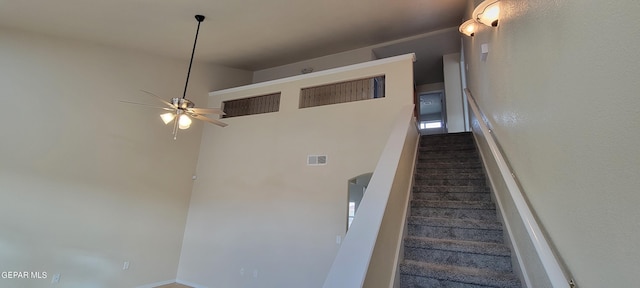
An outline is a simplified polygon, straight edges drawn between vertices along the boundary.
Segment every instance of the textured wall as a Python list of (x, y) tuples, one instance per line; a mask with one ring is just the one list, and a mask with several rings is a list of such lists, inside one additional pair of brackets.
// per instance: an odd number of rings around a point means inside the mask
[(443, 55), (443, 60), (445, 83), (446, 118), (447, 131), (450, 133), (465, 132), (465, 120), (463, 99), (461, 82), (460, 65), (460, 53), (454, 53), (452, 54)]
[[(640, 200), (638, 171), (640, 167), (640, 156), (638, 152), (640, 117), (637, 112), (640, 105), (638, 77), (640, 73), (640, 57), (637, 52), (640, 41), (640, 2), (635, 1), (503, 0), (500, 24), (498, 28), (485, 27), (472, 38), (465, 38), (465, 56), (468, 66), (468, 84), (489, 122), (536, 214), (580, 287), (633, 287), (640, 281), (637, 269), (640, 265), (640, 211), (637, 207)], [(489, 44), (490, 51), (486, 62), (480, 61), (480, 46), (483, 42)], [(470, 1), (470, 10), (477, 1)]]
[[(0, 271), (23, 271), (48, 272), (48, 279), (0, 279), (0, 287), (50, 287), (52, 274), (61, 273), (59, 287), (129, 287), (175, 279), (192, 185), (191, 176), (195, 171), (202, 126), (197, 123), (173, 140), (170, 127), (163, 125), (158, 116), (158, 110), (117, 102), (123, 100), (159, 105), (138, 89), (153, 90), (167, 99), (173, 95), (181, 95), (187, 62), (96, 45), (0, 29), (0, 97), (4, 108), (0, 116), (3, 126), (0, 144)], [(208, 90), (228, 84), (239, 84), (250, 80), (251, 72), (195, 64), (189, 94), (196, 103), (205, 104)], [(130, 270), (122, 271), (123, 261), (130, 261)]]

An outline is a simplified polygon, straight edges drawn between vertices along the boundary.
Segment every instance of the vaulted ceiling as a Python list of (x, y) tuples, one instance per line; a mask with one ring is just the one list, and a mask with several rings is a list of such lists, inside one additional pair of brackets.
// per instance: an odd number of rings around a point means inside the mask
[(196, 59), (227, 66), (250, 70), (258, 70), (408, 37), (460, 25), (467, 0), (331, 0), (311, 1), (289, 0), (113, 0), (106, 1), (92, 0), (0, 0), (0, 26), (74, 39), (85, 40), (118, 47), (130, 48), (164, 56), (183, 58), (189, 57), (196, 26), (194, 15), (201, 14), (207, 17), (202, 24)]

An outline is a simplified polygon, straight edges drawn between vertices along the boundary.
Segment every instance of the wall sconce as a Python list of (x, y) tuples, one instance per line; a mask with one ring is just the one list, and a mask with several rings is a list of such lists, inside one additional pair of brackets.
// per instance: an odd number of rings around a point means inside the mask
[(468, 36), (473, 37), (477, 29), (477, 23), (474, 19), (470, 19), (466, 21), (459, 27), (459, 32), (463, 34)]
[(485, 0), (479, 5), (475, 8), (472, 15), (475, 20), (485, 25), (492, 27), (498, 27), (499, 16), (500, 12), (499, 1), (495, 0)]
[(468, 36), (473, 37), (478, 29), (477, 24), (481, 23), (487, 26), (494, 27), (498, 26), (500, 10), (499, 4), (499, 0), (485, 0), (479, 5), (475, 8), (472, 14), (473, 18), (464, 22), (459, 28), (459, 32), (463, 34)]

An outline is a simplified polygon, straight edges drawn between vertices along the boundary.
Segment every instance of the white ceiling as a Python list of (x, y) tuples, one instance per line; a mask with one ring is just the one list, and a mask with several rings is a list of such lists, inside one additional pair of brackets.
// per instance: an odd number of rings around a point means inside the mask
[(452, 28), (444, 29), (418, 36), (385, 46), (374, 48), (373, 51), (378, 58), (385, 58), (410, 53), (416, 53), (416, 61), (414, 64), (414, 82), (418, 85), (432, 83), (444, 82), (443, 63), (443, 55), (447, 54), (460, 52), (461, 46), (461, 35), (458, 31), (457, 26)]
[(466, 0), (325, 0), (315, 1), (293, 0), (57, 0), (0, 0), (0, 25), (18, 29), (140, 50), (150, 53), (187, 59), (190, 55), (196, 26), (194, 15), (201, 14), (207, 17), (201, 27), (196, 59), (242, 69), (255, 70), (267, 68), (407, 37), (458, 25), (462, 19)]

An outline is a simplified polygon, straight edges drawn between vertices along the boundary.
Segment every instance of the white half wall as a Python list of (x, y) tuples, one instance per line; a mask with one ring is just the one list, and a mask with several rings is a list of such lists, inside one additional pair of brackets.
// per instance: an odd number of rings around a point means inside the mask
[[(640, 229), (639, 188), (640, 154), (637, 147), (640, 142), (639, 90), (640, 58), (636, 48), (640, 46), (640, 1), (604, 1), (500, 0), (500, 23), (498, 28), (483, 27), (471, 38), (465, 38), (465, 60), (468, 65), (468, 85), (488, 122), (534, 212), (580, 288), (619, 287), (636, 287), (640, 282)], [(486, 43), (490, 47), (486, 63), (480, 60), (481, 45)], [(473, 9), (476, 1), (469, 1), (469, 10)]]
[[(161, 104), (138, 90), (150, 90), (167, 99), (173, 96), (181, 95), (188, 62), (159, 57), (92, 44), (10, 30), (0, 29), (0, 97), (4, 108), (0, 115), (3, 124), (0, 148), (0, 271), (47, 272), (48, 279), (0, 279), (0, 287), (51, 287), (51, 277), (57, 273), (61, 274), (59, 286), (73, 288), (100, 287), (134, 287), (176, 278), (177, 268), (201, 136), (202, 124), (197, 123), (189, 130), (180, 133), (176, 141), (172, 140), (171, 129), (159, 121), (159, 110), (118, 102), (122, 100), (156, 105)], [(188, 96), (198, 104), (206, 104), (207, 91), (250, 82), (250, 72), (195, 63)], [(122, 270), (124, 261), (129, 261), (129, 270)]]
[[(373, 171), (394, 123), (394, 119), (401, 108), (413, 102), (412, 57), (406, 57), (383, 65), (371, 65), (349, 70), (328, 70), (314, 75), (306, 75), (213, 93), (209, 101), (214, 107), (226, 100), (282, 92), (279, 112), (223, 119), (230, 125), (225, 128), (205, 127), (201, 147), (196, 180), (194, 185), (178, 274), (178, 279), (208, 287), (261, 287), (265, 288), (298, 287), (321, 287), (339, 247), (335, 237), (344, 237), (347, 223), (348, 191), (348, 180), (361, 174)], [(299, 109), (298, 102), (301, 88), (375, 76), (386, 74), (386, 97), (361, 101)], [(328, 155), (328, 163), (324, 166), (306, 166), (307, 155)]]

